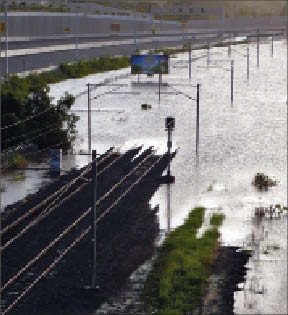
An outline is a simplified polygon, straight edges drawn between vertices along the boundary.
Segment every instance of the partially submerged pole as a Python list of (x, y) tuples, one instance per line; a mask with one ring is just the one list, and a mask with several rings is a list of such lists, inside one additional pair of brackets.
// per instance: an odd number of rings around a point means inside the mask
[(257, 67), (259, 67), (259, 51), (260, 37), (260, 30), (258, 27), (257, 32)]
[(249, 81), (249, 42), (247, 45), (247, 54), (246, 52), (247, 58), (247, 81)]
[(207, 67), (209, 67), (210, 63), (210, 41), (208, 41), (207, 44)]
[(189, 53), (189, 78), (191, 81), (191, 46), (190, 44)]
[(230, 59), (231, 55), (231, 48), (232, 36), (232, 32), (230, 32), (230, 39), (228, 47), (228, 56)]
[(200, 84), (197, 84), (197, 98), (196, 115), (196, 153), (198, 156), (199, 148), (199, 112), (200, 96)]
[(234, 91), (233, 90), (234, 84), (233, 80), (234, 82), (234, 60), (231, 60), (231, 104), (233, 104), (233, 95)]
[(97, 288), (96, 281), (96, 230), (96, 223), (97, 215), (96, 210), (97, 190), (97, 157), (96, 150), (92, 150), (92, 206), (93, 214), (92, 213), (93, 222), (92, 226), (93, 232), (93, 255), (92, 276), (92, 288)]
[(274, 53), (274, 34), (272, 34), (271, 41), (271, 57), (273, 57)]

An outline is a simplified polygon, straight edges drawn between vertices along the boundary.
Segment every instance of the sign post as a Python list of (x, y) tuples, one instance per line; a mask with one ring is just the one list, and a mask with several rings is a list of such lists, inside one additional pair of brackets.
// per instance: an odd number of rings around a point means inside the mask
[(50, 172), (54, 175), (60, 175), (61, 170), (62, 166), (62, 149), (50, 149)]

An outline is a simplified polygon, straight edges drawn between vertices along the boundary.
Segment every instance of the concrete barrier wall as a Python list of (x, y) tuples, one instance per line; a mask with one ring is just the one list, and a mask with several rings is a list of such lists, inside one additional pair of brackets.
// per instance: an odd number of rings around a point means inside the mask
[[(61, 36), (78, 34), (83, 35), (117, 34), (116, 32), (111, 32), (111, 24), (120, 24), (120, 30), (118, 33), (123, 33), (134, 34), (134, 23), (136, 26), (136, 32), (146, 32), (151, 34), (153, 29), (157, 31), (164, 30), (180, 30), (183, 26), (178, 22), (152, 21), (148, 18), (137, 18), (135, 23), (134, 17), (118, 16), (85, 15), (69, 14), (45, 13), (25, 13), (21, 14), (17, 13), (9, 13), (8, 20), (9, 37), (34, 37)], [(66, 27), (70, 29), (70, 31), (65, 31)], [(5, 22), (2, 15), (1, 20)]]
[[(73, 36), (78, 33), (79, 36), (92, 35), (107, 36), (111, 34), (134, 34), (134, 27), (135, 23), (137, 33), (142, 33), (151, 34), (153, 28), (156, 32), (174, 31), (183, 32), (183, 26), (181, 23), (165, 21), (153, 20), (150, 18), (141, 18), (137, 17), (135, 22), (134, 17), (122, 16), (93, 15), (79, 14), (73, 13), (69, 14), (65, 13), (45, 13), (33, 12), (17, 13), (9, 12), (8, 19), (9, 39), (22, 37), (29, 38), (41, 38)], [(205, 21), (203, 20), (191, 21), (187, 24), (186, 29), (194, 30), (205, 29), (215, 29), (244, 27), (255, 27), (255, 29), (259, 27), (285, 27), (287, 23), (287, 17), (246, 17), (244, 18), (229, 18), (222, 20), (217, 20)], [(120, 24), (120, 32), (111, 32), (111, 23), (116, 24)], [(65, 31), (66, 27), (71, 30)], [(2, 22), (4, 17), (0, 16)]]

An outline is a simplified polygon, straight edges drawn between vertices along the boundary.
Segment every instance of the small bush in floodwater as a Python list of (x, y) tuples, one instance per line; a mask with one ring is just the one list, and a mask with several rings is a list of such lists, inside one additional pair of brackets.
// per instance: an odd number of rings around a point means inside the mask
[(210, 220), (210, 224), (214, 226), (220, 226), (222, 224), (225, 217), (225, 215), (223, 214), (213, 214)]
[(9, 156), (8, 164), (9, 164), (8, 168), (11, 169), (19, 169), (23, 168), (27, 166), (28, 162), (23, 155), (19, 154), (13, 154), (10, 158)]

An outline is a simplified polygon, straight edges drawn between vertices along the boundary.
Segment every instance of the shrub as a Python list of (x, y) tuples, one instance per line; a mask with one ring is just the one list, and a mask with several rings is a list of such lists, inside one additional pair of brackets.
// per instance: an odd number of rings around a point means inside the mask
[(223, 214), (213, 214), (210, 220), (210, 224), (214, 226), (220, 226), (222, 223), (225, 217), (225, 215)]
[(25, 168), (27, 166), (28, 162), (23, 155), (22, 155), (18, 153), (11, 155), (8, 159), (8, 169), (18, 169)]

